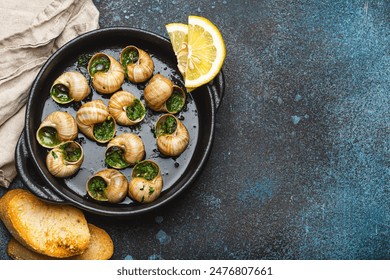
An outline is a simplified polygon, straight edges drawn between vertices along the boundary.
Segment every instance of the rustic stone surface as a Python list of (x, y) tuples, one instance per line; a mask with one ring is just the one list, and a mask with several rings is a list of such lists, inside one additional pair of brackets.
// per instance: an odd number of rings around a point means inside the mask
[[(112, 236), (115, 246), (114, 259), (390, 259), (390, 197), (389, 193), (390, 171), (390, 112), (389, 107), (390, 61), (389, 26), (390, 4), (386, 1), (347, 1), (343, 0), (309, 1), (195, 1), (183, 0), (161, 1), (95, 1), (100, 13), (100, 27), (123, 26), (141, 28), (167, 37), (164, 25), (170, 22), (185, 22), (189, 14), (206, 16), (219, 27), (227, 44), (227, 56), (223, 69), (226, 81), (225, 97), (218, 112), (214, 145), (209, 161), (198, 180), (178, 199), (157, 213), (124, 222), (89, 217), (90, 221), (103, 228)], [(9, 233), (0, 225), (0, 259), (7, 259), (5, 248)], [(16, 179), (12, 187), (21, 187), (20, 179)]]

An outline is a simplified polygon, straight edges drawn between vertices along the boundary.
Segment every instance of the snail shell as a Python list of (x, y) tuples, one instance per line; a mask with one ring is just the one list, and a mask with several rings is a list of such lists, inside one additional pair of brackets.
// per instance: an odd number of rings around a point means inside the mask
[(163, 109), (165, 103), (171, 95), (173, 90), (173, 85), (172, 81), (160, 74), (155, 74), (144, 90), (144, 96), (146, 104), (148, 107), (155, 111), (159, 111)]
[(46, 161), (46, 165), (49, 171), (52, 175), (56, 177), (63, 178), (68, 177), (76, 173), (79, 169), (84, 159), (84, 155), (83, 150), (80, 144), (74, 141), (69, 141), (54, 148), (47, 154)]
[(62, 104), (66, 104), (72, 102), (73, 100), (77, 102), (82, 100), (90, 94), (91, 90), (88, 84), (88, 82), (84, 75), (78, 72), (65, 72), (56, 79), (53, 84), (50, 90), (51, 96), (56, 103)]
[(128, 190), (128, 182), (126, 178), (122, 173), (117, 170), (113, 169), (104, 169), (94, 174), (88, 181), (86, 185), (87, 192), (89, 196), (96, 200), (101, 201), (107, 201), (113, 203), (118, 203), (122, 201), (126, 197)]
[(99, 92), (103, 94), (110, 94), (118, 90), (122, 85), (124, 81), (124, 71), (121, 64), (111, 56), (103, 53), (98, 53), (93, 55), (88, 64), (88, 71), (92, 79), (92, 84), (95, 89)]
[[(136, 164), (132, 172), (132, 179), (130, 180), (128, 192), (129, 195), (132, 199), (141, 203), (149, 203), (157, 199), (162, 191), (163, 181), (160, 170), (159, 166), (154, 161), (150, 160), (145, 160)], [(147, 165), (153, 168), (154, 174), (148, 178), (143, 178), (146, 177), (142, 171), (142, 169)]]
[(52, 148), (64, 142), (68, 141), (73, 140), (77, 137), (78, 131), (76, 122), (74, 118), (70, 114), (66, 112), (57, 111), (50, 114), (43, 120), (38, 129), (36, 135), (37, 140), (39, 144), (46, 148)]
[(190, 139), (188, 131), (184, 124), (172, 114), (163, 114), (159, 119), (156, 124), (155, 128), (157, 140), (157, 146), (160, 152), (165, 155), (175, 157), (180, 155), (187, 147)]
[(120, 63), (125, 67), (128, 78), (131, 82), (135, 83), (139, 83), (144, 82), (149, 79), (152, 75), (154, 70), (154, 64), (152, 59), (148, 53), (143, 50), (131, 45), (126, 47), (121, 51), (120, 56)]
[(141, 101), (134, 96), (134, 95), (129, 92), (125, 91), (118, 91), (112, 95), (108, 103), (108, 108), (110, 113), (114, 118), (118, 124), (128, 126), (134, 125), (140, 122), (144, 119), (146, 112), (145, 108)]
[(179, 112), (183, 107), (185, 103), (186, 98), (186, 94), (182, 88), (178, 86), (173, 84), (172, 81), (160, 74), (153, 75), (153, 77), (145, 88), (144, 91), (144, 95), (145, 101), (148, 107), (155, 111), (163, 112), (167, 112), (173, 114)]
[[(86, 135), (87, 137), (100, 143), (105, 143), (109, 141), (114, 137), (116, 130), (116, 125), (115, 120), (109, 113), (107, 106), (100, 100), (93, 100), (82, 105), (76, 114), (76, 119), (77, 125), (82, 133)], [(103, 125), (103, 127), (105, 124), (107, 128), (106, 133), (98, 128)]]
[(117, 136), (110, 141), (107, 146), (105, 156), (106, 154), (106, 162), (110, 167), (118, 169), (124, 168), (135, 165), (139, 161), (143, 159), (145, 155), (144, 143), (138, 135), (130, 133), (124, 133)]

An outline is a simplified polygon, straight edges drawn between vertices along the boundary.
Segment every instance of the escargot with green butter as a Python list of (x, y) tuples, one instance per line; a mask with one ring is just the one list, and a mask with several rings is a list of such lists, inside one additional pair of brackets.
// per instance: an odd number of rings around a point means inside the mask
[(152, 202), (158, 198), (162, 190), (163, 184), (163, 180), (161, 175), (160, 168), (157, 163), (151, 160), (145, 160), (136, 164), (133, 169), (128, 191), (129, 196), (136, 201), (142, 203), (148, 203)]
[(50, 150), (46, 157), (46, 165), (49, 171), (52, 175), (56, 177), (63, 178), (68, 177), (75, 174), (79, 170), (84, 158), (83, 150), (80, 144), (74, 141), (68, 141)]
[(182, 88), (178, 86), (173, 84), (171, 80), (160, 74), (156, 74), (152, 78), (147, 85), (144, 90), (144, 95), (145, 101), (148, 107), (154, 111), (163, 112), (167, 112), (173, 114), (180, 112), (183, 108), (185, 104), (186, 98), (186, 94)]
[(135, 46), (131, 45), (126, 47), (121, 51), (120, 56), (120, 61), (124, 68), (126, 72), (128, 78), (131, 82), (135, 83), (139, 83), (147, 81), (153, 74), (154, 68), (154, 63), (152, 59), (148, 53), (141, 49)]
[(115, 119), (118, 124), (127, 126), (131, 126), (139, 123), (145, 118), (146, 110), (142, 102), (131, 93), (126, 91), (118, 91), (112, 95), (108, 103), (108, 108), (110, 113)]
[(70, 72), (66, 72), (60, 75), (54, 82), (50, 90), (50, 94), (54, 101), (60, 104), (65, 104), (69, 103), (73, 101), (79, 102), (85, 98), (90, 94), (91, 90), (86, 79), (83, 74), (78, 72), (72, 71)]
[(156, 136), (157, 146), (160, 152), (165, 155), (175, 157), (180, 155), (187, 148), (190, 139), (188, 131), (184, 124), (177, 118), (171, 114), (163, 114), (158, 120), (155, 127), (155, 132)]
[(91, 77), (93, 86), (99, 93), (104, 94), (110, 94), (115, 92), (120, 89), (124, 81), (125, 74), (121, 64), (111, 56), (104, 53), (97, 53), (90, 58), (88, 65), (88, 72)]
[(86, 185), (87, 192), (89, 196), (95, 200), (100, 201), (107, 201), (113, 203), (118, 203), (122, 201), (126, 197), (128, 190), (128, 183), (127, 179), (125, 175), (119, 171), (115, 169), (104, 169), (94, 174), (88, 181)]
[(110, 141), (114, 136), (116, 132), (116, 124), (115, 120), (109, 113), (107, 106), (100, 100), (93, 100), (82, 105), (76, 114), (76, 119), (77, 125), (82, 133), (91, 139), (97, 142), (102, 143), (106, 143)]
[(135, 164), (143, 159), (145, 155), (145, 150), (144, 143), (138, 135), (131, 133), (124, 133), (117, 136), (110, 141), (107, 146), (105, 154), (105, 161), (107, 165), (111, 167), (116, 169), (120, 169), (135, 165)]
[(50, 114), (43, 120), (38, 129), (36, 133), (36, 139), (40, 145), (46, 148), (52, 148), (64, 142), (68, 141), (73, 140), (77, 137), (78, 131), (77, 125), (75, 120), (72, 115), (66, 112), (57, 111)]

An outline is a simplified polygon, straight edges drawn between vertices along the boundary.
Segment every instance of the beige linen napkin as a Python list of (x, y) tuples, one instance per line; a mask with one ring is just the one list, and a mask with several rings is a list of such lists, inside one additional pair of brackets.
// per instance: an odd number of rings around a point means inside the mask
[(98, 28), (99, 13), (91, 0), (0, 0), (0, 120), (0, 139), (2, 139), (0, 147), (0, 186), (8, 187), (16, 175), (14, 153), (17, 141), (24, 125), (25, 111), (25, 105), (29, 89), (37, 73), (51, 54), (64, 44), (78, 35), (91, 30)]

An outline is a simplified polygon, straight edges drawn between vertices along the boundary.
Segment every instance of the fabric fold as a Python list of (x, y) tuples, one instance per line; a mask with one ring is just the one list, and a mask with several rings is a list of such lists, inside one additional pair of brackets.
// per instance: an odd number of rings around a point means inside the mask
[[(2, 57), (2, 64), (0, 68), (0, 135), (7, 135), (5, 144), (0, 150), (0, 186), (7, 187), (16, 175), (14, 164), (14, 152), (17, 141), (24, 125), (25, 118), (23, 108), (26, 103), (30, 86), (42, 66), (55, 51), (72, 39), (81, 34), (98, 28), (99, 13), (91, 0), (80, 1), (76, 0), (32, 0), (28, 1), (20, 0), (6, 1), (0, 0), (0, 5), (5, 8), (0, 10), (0, 24), (11, 18), (15, 20), (15, 26), (12, 26), (12, 30), (0, 30), (0, 57)], [(30, 19), (19, 20), (17, 15), (31, 15)], [(12, 16), (13, 12), (16, 16)]]

